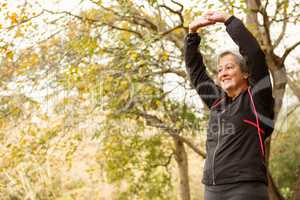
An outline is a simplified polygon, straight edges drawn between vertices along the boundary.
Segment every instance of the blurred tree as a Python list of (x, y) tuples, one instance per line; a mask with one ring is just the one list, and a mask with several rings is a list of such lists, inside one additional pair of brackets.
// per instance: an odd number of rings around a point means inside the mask
[[(203, 128), (207, 119), (206, 112), (198, 110), (188, 102), (191, 96), (183, 64), (183, 40), (187, 30), (188, 23), (206, 9), (219, 9), (246, 17), (246, 23), (256, 36), (264, 50), (272, 74), (276, 104), (275, 110), (278, 117), (287, 83), (300, 100), (299, 87), (295, 82), (296, 78), (287, 74), (286, 58), (299, 46), (299, 41), (286, 48), (280, 57), (274, 52), (284, 41), (290, 24), (299, 24), (299, 4), (293, 1), (279, 0), (275, 2), (251, 0), (234, 2), (221, 0), (213, 3), (206, 0), (194, 2), (184, 8), (184, 3), (177, 1), (115, 1), (108, 3), (102, 1), (82, 0), (93, 4), (93, 8), (79, 14), (59, 9), (52, 10), (42, 7), (34, 8), (40, 3), (25, 1), (13, 13), (7, 9), (7, 3), (1, 3), (3, 14), (7, 16), (7, 24), (1, 25), (3, 35), (1, 51), (5, 54), (1, 61), (0, 75), (1, 79), (0, 86), (6, 97), (1, 100), (1, 138), (6, 146), (1, 153), (9, 152), (6, 158), (10, 164), (3, 168), (3, 172), (10, 176), (14, 174), (17, 166), (26, 162), (28, 151), (24, 151), (25, 145), (35, 149), (45, 148), (44, 155), (40, 157), (42, 164), (50, 148), (55, 148), (52, 143), (61, 144), (66, 162), (72, 163), (72, 158), (85, 134), (85, 130), (77, 131), (81, 127), (90, 128), (95, 132), (94, 137), (101, 141), (101, 148), (97, 154), (97, 161), (105, 171), (108, 181), (120, 186), (120, 199), (166, 199), (175, 198), (173, 188), (170, 167), (176, 163), (179, 180), (179, 199), (187, 200), (191, 199), (187, 146), (204, 159), (206, 154), (201, 150), (205, 145), (194, 143), (204, 132)], [(204, 39), (201, 47), (204, 54), (211, 59), (206, 60), (210, 73), (214, 74), (212, 55), (214, 51), (215, 37), (210, 33), (219, 30), (217, 26), (200, 33)], [(57, 120), (57, 125), (45, 130), (30, 131), (35, 125), (29, 125), (35, 116), (49, 123)], [(270, 199), (284, 199), (270, 175)], [(39, 191), (28, 192), (28, 187), (21, 186), (19, 198), (27, 194), (33, 200)], [(12, 129), (16, 130), (18, 139), (17, 145), (10, 144), (7, 138)], [(17, 48), (21, 39), (30, 38), (33, 44), (21, 50)], [(41, 29), (35, 19), (41, 19), (49, 29), (55, 24), (54, 30), (42, 30), (42, 34), (37, 34)], [(29, 142), (18, 135), (23, 131), (23, 135), (31, 134), (34, 140)], [(33, 97), (35, 93), (42, 94), (47, 93), (38, 100)], [(281, 29), (276, 37), (272, 34), (280, 25)], [(24, 129), (24, 123), (19, 122), (27, 120), (30, 128)], [(176, 91), (181, 98), (176, 99), (172, 96)], [(169, 90), (169, 85), (175, 83), (174, 87)], [(299, 198), (296, 191), (293, 199)], [(154, 133), (147, 138), (147, 132)], [(23, 115), (24, 110), (31, 116)], [(14, 38), (9, 43), (7, 38)], [(47, 113), (42, 111), (47, 106)], [(125, 181), (126, 188), (121, 187)], [(270, 150), (270, 141), (267, 148)], [(56, 139), (63, 138), (60, 142)], [(12, 88), (18, 88), (17, 92)], [(30, 88), (33, 93), (28, 92)]]

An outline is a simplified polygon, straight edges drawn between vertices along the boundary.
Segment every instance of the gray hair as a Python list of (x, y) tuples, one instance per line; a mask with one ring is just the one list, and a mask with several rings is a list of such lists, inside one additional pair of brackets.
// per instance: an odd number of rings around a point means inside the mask
[(227, 55), (232, 55), (235, 59), (236, 63), (240, 66), (241, 71), (244, 73), (249, 73), (249, 70), (247, 66), (246, 61), (243, 56), (240, 55), (240, 53), (233, 51), (227, 50), (219, 54), (217, 61), (218, 65), (219, 63), (221, 58)]

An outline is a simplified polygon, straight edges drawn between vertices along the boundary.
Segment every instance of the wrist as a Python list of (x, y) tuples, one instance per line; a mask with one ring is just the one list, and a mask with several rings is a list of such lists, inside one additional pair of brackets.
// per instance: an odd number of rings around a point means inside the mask
[(192, 33), (196, 33), (198, 31), (194, 29), (189, 29), (189, 31), (187, 32)]
[(189, 33), (196, 33), (199, 28), (200, 27), (193, 26), (189, 26)]
[(233, 15), (227, 14), (224, 15), (224, 19), (223, 23), (224, 23)]

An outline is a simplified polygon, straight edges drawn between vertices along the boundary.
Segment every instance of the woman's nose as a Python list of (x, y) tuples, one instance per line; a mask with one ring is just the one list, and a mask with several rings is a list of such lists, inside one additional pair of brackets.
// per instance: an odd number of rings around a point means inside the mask
[(226, 76), (227, 74), (226, 70), (222, 69), (224, 70), (220, 70), (218, 74), (218, 75), (220, 78)]

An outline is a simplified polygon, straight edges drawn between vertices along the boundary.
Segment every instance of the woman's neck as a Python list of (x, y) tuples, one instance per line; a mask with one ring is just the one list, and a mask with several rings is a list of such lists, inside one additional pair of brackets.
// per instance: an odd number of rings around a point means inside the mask
[(248, 84), (242, 84), (244, 85), (233, 90), (226, 91), (228, 97), (232, 98), (233, 100), (243, 92), (247, 90), (248, 86)]

